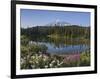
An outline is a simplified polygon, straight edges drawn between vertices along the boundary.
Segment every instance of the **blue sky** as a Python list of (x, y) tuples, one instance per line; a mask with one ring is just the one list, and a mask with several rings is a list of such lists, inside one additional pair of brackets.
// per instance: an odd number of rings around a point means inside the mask
[(74, 12), (68, 11), (55, 11), (45, 10), (41, 10), (27, 9), (21, 9), (21, 27), (26, 28), (27, 27), (31, 27), (39, 25), (45, 25), (54, 21), (58, 20), (66, 22), (77, 25), (90, 26), (90, 13), (88, 12), (76, 12), (72, 11)]

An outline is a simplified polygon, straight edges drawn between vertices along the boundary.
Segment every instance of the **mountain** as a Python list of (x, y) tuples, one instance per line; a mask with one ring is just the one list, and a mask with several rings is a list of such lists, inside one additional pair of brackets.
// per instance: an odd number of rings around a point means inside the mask
[(67, 22), (61, 21), (56, 20), (56, 21), (46, 24), (45, 26), (67, 26), (71, 25), (71, 24)]

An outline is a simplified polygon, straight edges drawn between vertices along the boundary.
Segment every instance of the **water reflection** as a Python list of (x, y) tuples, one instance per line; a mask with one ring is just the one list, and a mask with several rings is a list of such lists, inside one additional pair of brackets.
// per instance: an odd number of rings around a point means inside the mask
[(30, 44), (34, 44), (32, 43), (39, 44), (43, 44), (47, 46), (48, 48), (47, 53), (54, 54), (68, 54), (77, 53), (81, 53), (82, 52), (90, 49), (90, 43), (88, 39), (84, 39), (80, 38), (82, 39), (78, 38), (73, 38), (75, 39), (71, 38), (70, 39), (68, 38), (55, 38), (45, 37), (41, 36), (43, 37), (33, 37), (29, 43)]

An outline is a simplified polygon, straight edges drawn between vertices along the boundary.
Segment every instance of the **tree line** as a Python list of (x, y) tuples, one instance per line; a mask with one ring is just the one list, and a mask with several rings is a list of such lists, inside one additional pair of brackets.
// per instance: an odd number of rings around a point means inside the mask
[(90, 38), (90, 27), (85, 27), (73, 25), (71, 26), (40, 26), (25, 28), (21, 28), (21, 35), (25, 35), (29, 37), (38, 36), (45, 36), (56, 37), (54, 36), (59, 37), (71, 38), (69, 37), (75, 38), (79, 37), (86, 38)]

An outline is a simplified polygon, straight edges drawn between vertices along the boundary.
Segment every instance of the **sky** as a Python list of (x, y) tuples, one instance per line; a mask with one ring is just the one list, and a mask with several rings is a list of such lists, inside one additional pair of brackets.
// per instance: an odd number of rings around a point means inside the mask
[(57, 11), (45, 10), (41, 10), (27, 9), (21, 9), (20, 13), (21, 15), (20, 14), (21, 20), (21, 27), (25, 28), (29, 27), (40, 26), (48, 24), (57, 20), (61, 21), (62, 23), (62, 21), (67, 22), (74, 25), (91, 26), (90, 25), (90, 13), (88, 12), (82, 12), (68, 11)]

